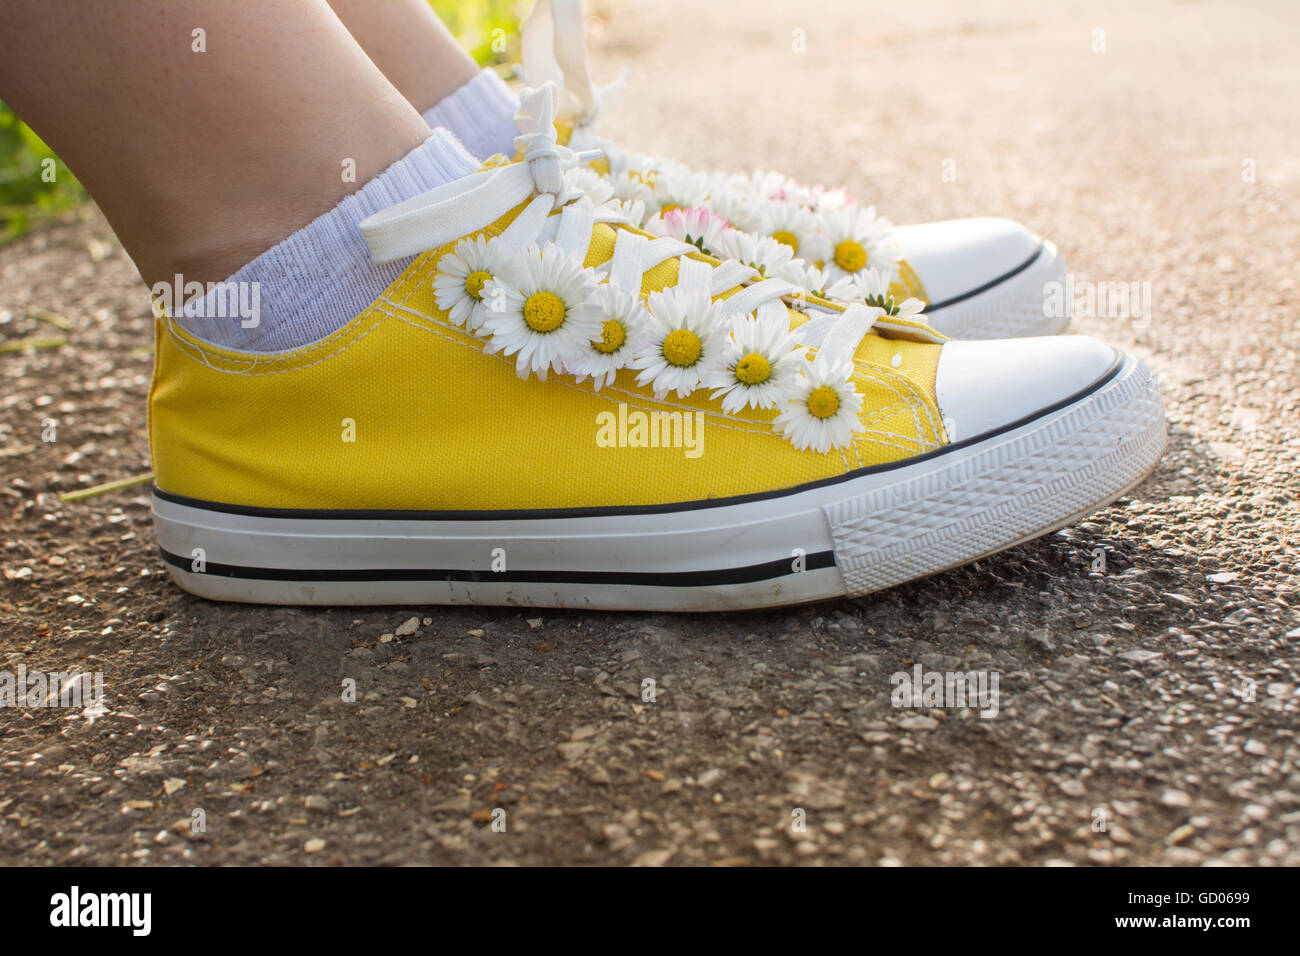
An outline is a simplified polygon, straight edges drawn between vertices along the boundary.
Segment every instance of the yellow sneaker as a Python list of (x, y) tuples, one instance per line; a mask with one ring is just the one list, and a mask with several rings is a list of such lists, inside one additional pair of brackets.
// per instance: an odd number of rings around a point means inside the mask
[(203, 343), (163, 316), (149, 410), (157, 535), (168, 570), (184, 589), (212, 599), (297, 604), (461, 603), (682, 610), (761, 607), (862, 594), (949, 568), (1057, 528), (1116, 498), (1148, 473), (1166, 445), (1162, 400), (1145, 366), (1088, 338), (1064, 337), (998, 342), (946, 342), (919, 318), (878, 307), (827, 303), (735, 260), (719, 261), (676, 239), (647, 235), (567, 186), (563, 170), (579, 159), (554, 141), (551, 87), (525, 94), (524, 161), (483, 171), (374, 215), (360, 226), (376, 261), (416, 258), (389, 288), (342, 329), (307, 347), (271, 354), (236, 352)]
[(1055, 246), (1012, 219), (983, 217), (895, 226), (872, 206), (857, 205), (843, 188), (809, 187), (780, 172), (760, 170), (747, 174), (698, 171), (676, 160), (624, 151), (595, 133), (595, 125), (616, 103), (625, 78), (601, 90), (593, 84), (588, 65), (582, 0), (537, 0), (522, 29), (523, 62), (517, 70), (531, 83), (554, 82), (562, 89), (561, 140), (579, 151), (599, 147), (606, 156), (592, 165), (593, 176), (570, 174), (598, 203), (612, 198), (636, 224), (653, 232), (706, 243), (709, 237), (691, 229), (699, 220), (681, 213), (711, 212), (721, 224), (770, 246), (780, 242), (790, 251), (781, 267), (782, 278), (845, 303), (867, 301), (871, 293), (864, 287), (882, 281), (896, 300), (915, 298), (924, 304), (928, 324), (952, 338), (985, 339), (1057, 334), (1069, 327), (1073, 302), (1064, 259)]

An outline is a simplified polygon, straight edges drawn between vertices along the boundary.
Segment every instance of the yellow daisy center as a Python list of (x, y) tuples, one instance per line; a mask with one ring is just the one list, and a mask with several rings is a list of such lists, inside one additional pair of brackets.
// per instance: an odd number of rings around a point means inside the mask
[(662, 352), (664, 357), (670, 364), (680, 367), (690, 367), (698, 361), (702, 353), (702, 343), (700, 339), (695, 333), (685, 329), (677, 329), (666, 336), (663, 343)]
[(772, 239), (789, 247), (797, 253), (799, 246), (798, 238), (791, 232), (784, 230), (779, 230), (772, 234)]
[(746, 385), (757, 385), (767, 381), (771, 374), (771, 367), (769, 362), (763, 355), (756, 353), (745, 354), (735, 365), (735, 376), (737, 380)]
[(678, 204), (672, 202), (661, 205), (660, 210), (660, 214), (683, 209), (684, 207), (679, 204)]
[(602, 326), (601, 338), (592, 342), (592, 347), (598, 352), (605, 354), (610, 354), (618, 350), (624, 344), (626, 337), (626, 332), (622, 324), (617, 321), (611, 319), (605, 321)]
[(826, 419), (835, 415), (839, 408), (840, 402), (837, 392), (829, 386), (823, 385), (813, 390), (808, 397), (807, 403), (810, 413), (817, 418)]
[(533, 330), (542, 333), (549, 333), (560, 327), (565, 318), (566, 308), (563, 299), (555, 293), (548, 291), (541, 291), (530, 295), (524, 304), (523, 311), (524, 322)]
[(483, 270), (475, 270), (467, 275), (464, 283), (465, 289), (468, 294), (476, 299), (482, 300), (482, 291), (485, 284), (492, 279), (491, 274)]
[(862, 245), (851, 239), (840, 242), (835, 249), (834, 259), (838, 266), (848, 272), (858, 272), (867, 265), (867, 254)]

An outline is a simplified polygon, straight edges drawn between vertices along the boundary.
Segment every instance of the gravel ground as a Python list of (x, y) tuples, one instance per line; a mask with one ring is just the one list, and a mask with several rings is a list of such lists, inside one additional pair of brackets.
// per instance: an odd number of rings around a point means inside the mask
[[(144, 404), (152, 355), (147, 296), (96, 212), (0, 248), (0, 343), (67, 334), (63, 347), (0, 353), (1, 630), (7, 670), (102, 671), (107, 708), (0, 710), (0, 863), (515, 863), (1300, 864), (1300, 774), (1295, 737), (1300, 603), (1294, 535), (1300, 516), (1297, 314), (1297, 14), (1291, 3), (1003, 3), (951, 12), (946, 4), (714, 4), (637, 0), (592, 23), (597, 76), (633, 65), (630, 89), (606, 129), (631, 145), (705, 165), (782, 168), (810, 181), (842, 182), (900, 222), (993, 212), (1019, 218), (1059, 243), (1080, 280), (1150, 283), (1149, 315), (1081, 315), (1076, 326), (1144, 356), (1159, 373), (1170, 411), (1171, 449), (1151, 480), (1129, 497), (1077, 526), (958, 571), (862, 600), (762, 613), (684, 616), (473, 609), (271, 609), (206, 603), (177, 591), (160, 570), (143, 487), (61, 504), (57, 493), (148, 470)], [(1000, 678), (999, 712), (986, 720), (972, 709), (892, 707), (893, 673), (987, 670)]]

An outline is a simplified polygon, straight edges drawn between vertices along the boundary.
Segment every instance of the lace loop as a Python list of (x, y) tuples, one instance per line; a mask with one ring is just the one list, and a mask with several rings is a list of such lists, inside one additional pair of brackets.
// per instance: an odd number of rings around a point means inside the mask
[[(628, 73), (626, 68), (616, 81), (604, 87), (596, 87), (592, 80), (588, 63), (584, 14), (581, 0), (538, 0), (522, 26), (521, 44), (524, 63), (521, 72), (529, 85), (538, 86), (553, 81), (559, 90), (563, 107), (574, 115), (576, 127), (587, 129), (604, 113), (616, 105), (625, 86)], [(592, 145), (602, 145), (593, 137), (587, 141)]]
[(564, 170), (578, 165), (577, 153), (557, 144), (557, 133), (554, 123), (559, 90), (554, 81), (549, 81), (539, 87), (520, 91), (520, 108), (515, 115), (516, 123), (521, 132), (513, 141), (523, 157), (523, 165), (528, 169), (537, 192), (556, 196), (560, 204), (569, 200), (570, 190), (565, 181)]
[(600, 148), (613, 170), (619, 171), (627, 166), (627, 155), (593, 132), (596, 121), (616, 106), (622, 95), (629, 72), (626, 68), (612, 84), (598, 88), (592, 81), (588, 62), (584, 14), (581, 0), (538, 0), (521, 28), (523, 64), (519, 71), (529, 85), (556, 84), (560, 105), (573, 116), (574, 127), (569, 144), (575, 149)]

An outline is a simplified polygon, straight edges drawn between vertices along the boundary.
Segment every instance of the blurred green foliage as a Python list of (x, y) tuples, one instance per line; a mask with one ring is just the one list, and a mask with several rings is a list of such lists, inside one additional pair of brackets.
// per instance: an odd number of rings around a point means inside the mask
[(532, 5), (530, 0), (430, 0), (435, 11), (464, 48), (482, 65), (501, 64), (517, 58), (520, 23)]
[(76, 206), (84, 197), (84, 192), (73, 176), (42, 141), (6, 107), (0, 104), (0, 243), (10, 240), (25, 231), (33, 220), (45, 218)]
[[(0, 242), (7, 241), (24, 232), (32, 222), (75, 207), (86, 198), (83, 189), (66, 167), (41, 140), (4, 105), (0, 102)], [(517, 57), (519, 24), (531, 4), (522, 0), (430, 0), (434, 9), (460, 43), (483, 65), (497, 65)]]

